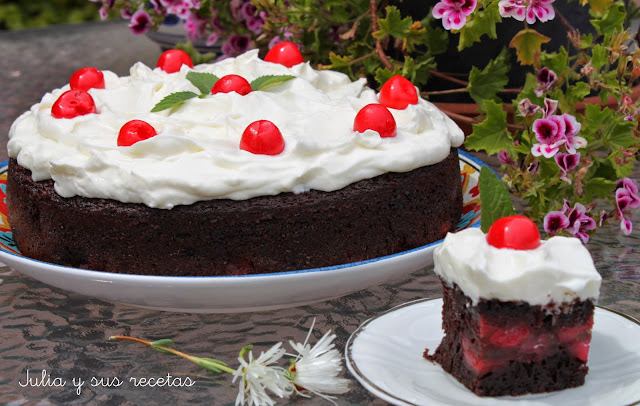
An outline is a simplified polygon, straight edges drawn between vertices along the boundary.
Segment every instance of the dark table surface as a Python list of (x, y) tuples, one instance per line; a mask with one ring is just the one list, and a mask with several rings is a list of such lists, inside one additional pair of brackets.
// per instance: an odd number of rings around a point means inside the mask
[[(216, 376), (181, 358), (166, 356), (140, 345), (109, 341), (111, 335), (128, 335), (152, 339), (171, 338), (182, 351), (199, 356), (217, 358), (234, 364), (239, 350), (244, 344), (253, 343), (258, 352), (277, 342), (290, 340), (303, 341), (312, 320), (316, 318), (316, 335), (329, 329), (335, 331), (337, 348), (342, 351), (350, 335), (361, 323), (393, 307), (412, 300), (440, 296), (440, 287), (431, 268), (420, 270), (409, 276), (337, 299), (302, 307), (254, 313), (226, 314), (182, 314), (146, 310), (115, 304), (51, 287), (4, 267), (0, 267), (0, 404), (23, 405), (75, 404), (124, 405), (233, 404), (237, 391), (228, 376)], [(6, 144), (7, 133), (13, 120), (41, 98), (44, 93), (67, 83), (70, 75), (79, 67), (92, 66), (125, 75), (136, 60), (154, 66), (160, 51), (148, 38), (132, 36), (122, 22), (71, 26), (0, 33), (0, 144)], [(640, 216), (634, 215), (635, 232), (625, 237), (616, 226), (601, 229), (587, 245), (604, 280), (599, 304), (640, 319)], [(192, 378), (197, 383), (191, 387), (138, 387), (126, 384), (118, 388), (86, 387), (79, 396), (71, 384), (73, 377), (87, 381), (94, 377), (117, 377), (123, 380), (129, 377), (160, 377), (168, 375)], [(386, 404), (370, 394), (344, 369), (343, 376), (352, 380), (350, 393), (340, 396), (338, 404)], [(52, 378), (58, 377), (70, 382), (64, 387), (37, 386), (21, 387), (27, 370), (38, 373), (45, 369)], [(317, 397), (309, 399), (294, 397), (282, 403), (305, 405), (329, 403)], [(6, 149), (1, 148), (0, 161), (7, 158)], [(636, 170), (634, 177), (640, 181), (640, 173)]]

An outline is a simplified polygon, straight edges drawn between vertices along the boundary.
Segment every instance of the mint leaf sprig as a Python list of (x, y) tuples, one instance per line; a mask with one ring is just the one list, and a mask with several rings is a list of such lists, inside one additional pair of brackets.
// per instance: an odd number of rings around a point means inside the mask
[[(205, 72), (196, 72), (192, 71), (187, 73), (186, 77), (200, 92), (200, 94), (190, 91), (184, 91), (172, 93), (165, 97), (152, 108), (151, 112), (157, 112), (180, 106), (187, 100), (198, 97), (203, 98), (209, 95), (213, 87), (220, 78), (213, 74)], [(296, 77), (293, 75), (265, 75), (257, 78), (250, 83), (252, 91), (263, 91), (276, 85), (284, 83)]]

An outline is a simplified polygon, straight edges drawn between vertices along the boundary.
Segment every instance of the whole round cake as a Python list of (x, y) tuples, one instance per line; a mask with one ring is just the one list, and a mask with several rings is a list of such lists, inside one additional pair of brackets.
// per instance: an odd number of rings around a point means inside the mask
[[(155, 275), (224, 275), (278, 272), (335, 265), (374, 258), (418, 247), (442, 238), (459, 222), (462, 204), (459, 163), (456, 148), (465, 140), (461, 129), (423, 98), (408, 101), (405, 106), (385, 107), (382, 98), (403, 99), (393, 87), (378, 94), (366, 86), (364, 79), (353, 82), (341, 72), (313, 70), (307, 62), (290, 67), (260, 59), (256, 50), (237, 57), (193, 67), (183, 63), (176, 71), (136, 63), (128, 76), (120, 77), (109, 71), (97, 71), (103, 82), (82, 91), (73, 76), (68, 85), (48, 93), (13, 123), (9, 134), (8, 213), (14, 239), (24, 256), (53, 263), (101, 271)], [(247, 91), (239, 91), (234, 80), (241, 80)]]

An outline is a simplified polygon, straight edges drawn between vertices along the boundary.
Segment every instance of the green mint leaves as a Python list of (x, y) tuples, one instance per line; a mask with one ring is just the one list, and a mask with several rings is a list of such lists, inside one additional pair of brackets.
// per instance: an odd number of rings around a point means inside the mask
[(486, 233), (490, 227), (497, 219), (515, 214), (515, 213), (509, 193), (505, 186), (488, 167), (484, 166), (480, 170), (479, 186), (482, 211), (481, 212), (481, 230)]
[[(200, 92), (199, 96), (196, 92), (186, 91), (176, 92), (168, 95), (159, 102), (152, 108), (151, 112), (158, 112), (180, 106), (187, 100), (198, 97), (203, 98), (210, 94), (212, 88), (220, 78), (213, 74), (205, 72), (197, 72), (191, 71), (185, 76)], [(266, 75), (257, 78), (250, 83), (252, 91), (262, 91), (269, 88), (286, 82), (296, 77), (293, 75)]]
[(165, 110), (180, 105), (185, 101), (198, 96), (196, 93), (189, 91), (183, 91), (170, 94), (164, 98), (158, 103), (154, 106), (151, 112), (157, 112)]
[(212, 88), (219, 79), (216, 75), (210, 73), (202, 72), (196, 72), (190, 71), (185, 77), (196, 87), (200, 90), (201, 94), (209, 94)]
[(278, 85), (296, 77), (292, 75), (266, 75), (257, 78), (250, 83), (251, 87), (253, 91), (261, 91), (273, 86)]

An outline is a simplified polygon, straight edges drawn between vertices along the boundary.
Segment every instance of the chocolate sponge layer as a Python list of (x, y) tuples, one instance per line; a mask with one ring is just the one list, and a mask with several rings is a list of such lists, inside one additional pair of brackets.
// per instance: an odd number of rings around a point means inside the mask
[(417, 247), (443, 238), (446, 232), (454, 230), (460, 218), (462, 206), (461, 183), (457, 149), (452, 149), (448, 157), (440, 163), (404, 173), (389, 173), (370, 179), (360, 181), (334, 192), (311, 191), (298, 194), (284, 193), (241, 201), (218, 199), (177, 206), (170, 210), (154, 209), (141, 204), (122, 203), (114, 200), (80, 197), (64, 198), (55, 193), (52, 180), (33, 182), (30, 171), (11, 159), (9, 163), (7, 187), (8, 214), (15, 242), (24, 256), (52, 263), (101, 271), (150, 275), (188, 275), (197, 276), (269, 273), (336, 265), (378, 257)]

